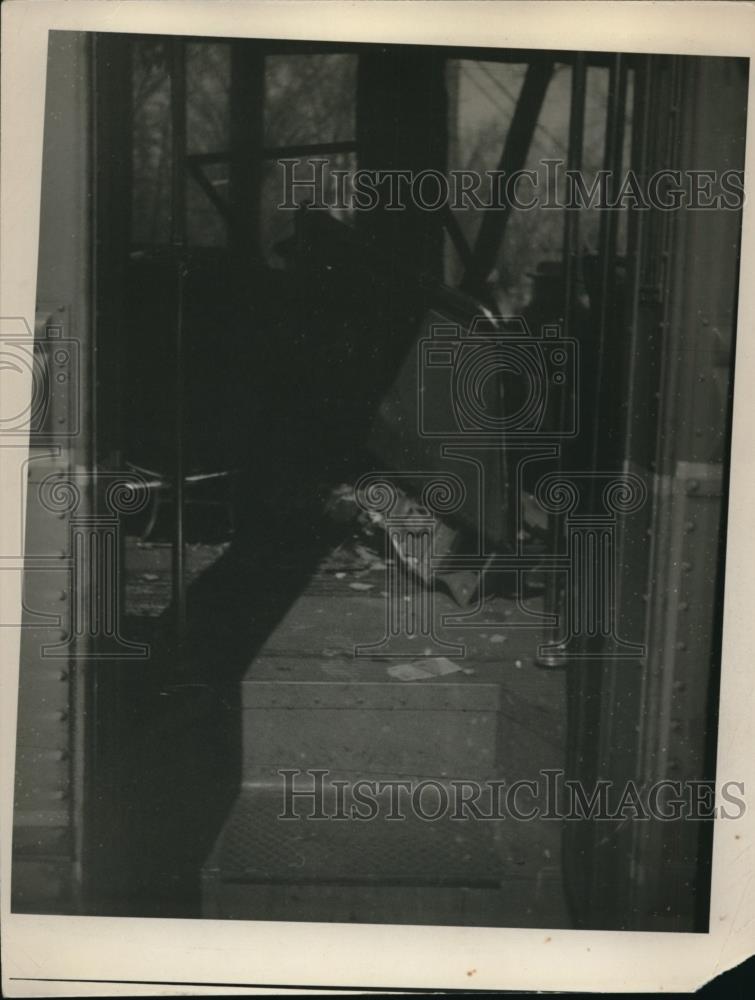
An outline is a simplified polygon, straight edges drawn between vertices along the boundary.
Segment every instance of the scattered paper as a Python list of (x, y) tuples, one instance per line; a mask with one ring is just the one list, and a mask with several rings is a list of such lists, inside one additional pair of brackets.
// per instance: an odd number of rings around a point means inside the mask
[(433, 675), (422, 668), (410, 663), (402, 663), (388, 667), (387, 672), (390, 676), (403, 681), (415, 681), (429, 678)]
[(349, 584), (350, 588), (356, 591), (367, 591), (373, 589), (374, 585), (372, 584), (360, 582), (353, 582)]
[(463, 672), (462, 668), (446, 657), (428, 657), (418, 661), (398, 664), (388, 667), (387, 671), (389, 675), (403, 681), (411, 681), (422, 680), (457, 672)]
[(427, 658), (423, 662), (425, 669), (429, 670), (433, 676), (439, 676), (451, 673), (463, 671), (461, 667), (446, 657)]

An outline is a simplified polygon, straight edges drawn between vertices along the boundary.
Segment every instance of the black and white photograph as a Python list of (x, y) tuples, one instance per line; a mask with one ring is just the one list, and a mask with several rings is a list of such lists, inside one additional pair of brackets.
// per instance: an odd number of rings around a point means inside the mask
[[(10, 918), (148, 918), (194, 926), (272, 927), (276, 934), (395, 925), (394, 937), (418, 929), (531, 929), (546, 944), (560, 932), (650, 932), (689, 943), (729, 929), (712, 898), (715, 843), (747, 849), (748, 774), (720, 764), (729, 608), (746, 617), (751, 598), (731, 585), (731, 552), (750, 543), (730, 508), (733, 434), (750, 438), (733, 407), (739, 352), (752, 355), (752, 327), (741, 324), (749, 56), (710, 49), (599, 44), (509, 42), (484, 29), (486, 10), (520, 4), (343, 4), (351, 8), (427, 8), (423, 40), (330, 29), (317, 3), (269, 6), (302, 9), (297, 32), (265, 31), (266, 10), (233, 28), (229, 16), (198, 32), (168, 4), (116, 4), (173, 10), (172, 30), (132, 13), (132, 29), (55, 27), (47, 31), (35, 267), (28, 293), (33, 312), (1, 308), (0, 377), (10, 387), (0, 414), (4, 498), (21, 544), (0, 552), (0, 567), (19, 600), (3, 602), (3, 634), (17, 634), (12, 828), (5, 882)], [(475, 45), (464, 31), (439, 41), (427, 15), (465, 6), (481, 18)], [(739, 708), (752, 716), (751, 681)], [(469, 962), (466, 988), (481, 987)]]

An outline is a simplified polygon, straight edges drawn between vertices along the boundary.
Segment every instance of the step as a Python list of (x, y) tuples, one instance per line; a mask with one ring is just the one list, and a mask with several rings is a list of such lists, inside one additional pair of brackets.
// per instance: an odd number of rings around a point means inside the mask
[[(244, 780), (250, 781), (279, 768), (327, 768), (371, 774), (381, 772), (443, 776), (458, 774), (481, 777), (495, 772), (499, 697), (497, 684), (448, 682), (403, 682), (389, 677), (385, 664), (341, 664), (342, 679), (311, 679), (334, 665), (283, 658), (267, 660), (258, 659), (253, 676), (242, 682), (242, 753)], [(354, 679), (344, 679), (350, 671)]]
[[(378, 596), (348, 593), (339, 599), (329, 594), (301, 594), (246, 671), (241, 684), (243, 782), (262, 783), (279, 768), (330, 768), (367, 774), (385, 772), (440, 777), (460, 776), (482, 779), (493, 776), (501, 769), (502, 717), (517, 717), (518, 707), (512, 704), (512, 691), (523, 690), (526, 696), (513, 699), (534, 711), (534, 730), (546, 725), (559, 696), (551, 682), (530, 684), (536, 701), (528, 701), (523, 657), (534, 648), (532, 632), (511, 630), (503, 637), (500, 625), (465, 632), (466, 656), (445, 656), (456, 671), (419, 680), (404, 680), (391, 674), (398, 664), (421, 665), (436, 658), (437, 651), (427, 647), (422, 637), (406, 645), (414, 654), (400, 657), (368, 658), (354, 654), (357, 645), (379, 639), (384, 624), (385, 602)], [(542, 705), (542, 720), (538, 719), (538, 700)], [(442, 611), (453, 612), (451, 601)]]
[[(283, 818), (286, 803), (269, 789), (245, 789), (239, 797), (203, 870), (203, 916), (213, 918), (279, 920), (321, 920), (344, 922), (463, 924), (483, 926), (557, 926), (565, 920), (558, 859), (556, 855), (557, 829), (511, 829), (507, 821), (483, 821), (454, 817), (452, 810), (430, 822), (402, 807), (403, 820), (388, 820), (388, 808), (369, 821), (333, 818), (339, 814), (334, 800), (326, 795), (324, 809), (327, 818), (309, 818), (312, 803), (298, 802), (287, 811), (298, 818)], [(541, 839), (549, 836), (554, 851), (543, 851)]]

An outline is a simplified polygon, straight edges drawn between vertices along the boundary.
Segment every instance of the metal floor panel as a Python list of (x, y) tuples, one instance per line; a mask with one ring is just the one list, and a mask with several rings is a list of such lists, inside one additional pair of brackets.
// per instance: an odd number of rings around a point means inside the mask
[[(223, 881), (307, 885), (407, 885), (440, 887), (497, 888), (506, 875), (506, 866), (495, 838), (500, 822), (445, 818), (429, 821), (408, 815), (406, 819), (390, 820), (380, 813), (374, 820), (344, 819), (306, 819), (310, 804), (300, 805), (300, 819), (279, 819), (284, 807), (282, 795), (250, 790), (242, 793), (228, 820), (205, 869), (205, 876)], [(430, 814), (435, 802), (423, 805)], [(325, 811), (332, 814), (336, 808), (327, 806)]]

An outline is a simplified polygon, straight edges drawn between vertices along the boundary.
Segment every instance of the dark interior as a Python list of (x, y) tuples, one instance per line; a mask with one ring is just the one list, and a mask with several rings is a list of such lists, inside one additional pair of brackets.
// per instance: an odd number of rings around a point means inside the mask
[[(281, 772), (323, 769), (334, 777), (427, 780), (535, 779), (553, 769), (585, 782), (634, 778), (651, 745), (662, 702), (643, 642), (657, 625), (656, 535), (661, 516), (650, 502), (624, 519), (604, 517), (609, 477), (632, 476), (646, 488), (685, 461), (725, 466), (734, 330), (710, 363), (721, 377), (706, 400), (721, 452), (702, 460), (687, 425), (697, 374), (683, 328), (695, 295), (668, 266), (680, 246), (664, 212), (489, 208), (473, 200), (432, 212), (411, 201), (398, 211), (385, 175), (368, 211), (336, 196), (356, 171), (467, 172), (483, 177), (477, 200), (491, 195), (489, 170), (512, 174), (557, 158), (589, 180), (633, 167), (644, 177), (682, 149), (678, 124), (665, 112), (709, 70), (690, 57), (98, 34), (90, 40), (94, 128), (91, 435), (94, 468), (123, 476), (143, 504), (119, 526), (121, 641), (148, 644), (147, 658), (115, 657), (81, 673), (87, 709), (79, 913), (115, 915), (503, 926), (706, 929), (710, 847), (706, 824), (651, 825), (649, 857), (675, 857), (658, 892), (635, 878), (638, 842), (625, 822), (438, 823), (280, 824)], [(565, 473), (586, 484), (578, 513), (598, 538), (616, 544), (589, 585), (610, 591), (610, 621), (576, 631), (572, 555), (585, 536), (542, 485)], [(494, 432), (464, 452), (476, 416), (448, 404), (472, 350), (498, 337), (508, 361), (475, 399)], [(691, 690), (706, 694), (718, 655), (712, 572), (694, 594), (701, 614)], [(423, 523), (432, 557), (386, 513), (363, 502), (375, 477), (389, 480), (406, 525)], [(464, 501), (431, 518), (426, 483), (440, 474), (463, 486)], [(713, 723), (689, 738), (690, 755), (677, 766), (697, 776), (716, 743)], [(714, 563), (725, 524), (724, 502), (707, 510), (708, 555)], [(701, 268), (718, 251), (701, 226), (691, 246)], [(694, 166), (716, 147), (714, 135), (683, 153)], [(729, 66), (721, 76), (736, 97), (747, 74)], [(14, 907), (34, 911), (33, 891), (15, 884)], [(679, 357), (684, 394), (667, 374)], [(529, 371), (543, 375), (539, 397), (530, 392)], [(681, 567), (684, 540), (665, 543)], [(730, 231), (718, 238), (736, 264)], [(561, 181), (546, 178), (545, 190), (555, 200)], [(285, 186), (293, 162), (300, 181)]]

